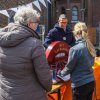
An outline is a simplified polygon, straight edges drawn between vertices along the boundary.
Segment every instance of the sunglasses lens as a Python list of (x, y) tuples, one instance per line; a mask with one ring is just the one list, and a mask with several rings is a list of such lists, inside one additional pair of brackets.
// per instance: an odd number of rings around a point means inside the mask
[(62, 22), (60, 23), (66, 24), (68, 22)]

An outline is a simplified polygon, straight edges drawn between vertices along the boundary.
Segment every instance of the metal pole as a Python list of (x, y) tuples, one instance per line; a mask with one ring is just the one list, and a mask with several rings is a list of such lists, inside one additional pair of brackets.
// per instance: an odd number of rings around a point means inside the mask
[(46, 26), (42, 25), (42, 43), (44, 43), (44, 39), (45, 31), (45, 27)]
[[(52, 22), (51, 17), (51, 5), (48, 1), (47, 4), (47, 24), (48, 30), (47, 28), (48, 32), (51, 28), (51, 20)], [(51, 1), (52, 0), (50, 0), (50, 1)]]
[(84, 10), (85, 12), (84, 5), (84, 0), (82, 0), (81, 5), (81, 12), (82, 16), (81, 14), (82, 20), (83, 22), (84, 20)]

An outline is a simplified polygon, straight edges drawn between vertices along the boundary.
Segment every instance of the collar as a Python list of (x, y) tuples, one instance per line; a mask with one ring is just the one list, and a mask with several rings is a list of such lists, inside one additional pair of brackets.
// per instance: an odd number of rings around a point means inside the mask
[(82, 38), (81, 38), (77, 40), (76, 41), (75, 43), (77, 44), (83, 42), (84, 42), (86, 41)]

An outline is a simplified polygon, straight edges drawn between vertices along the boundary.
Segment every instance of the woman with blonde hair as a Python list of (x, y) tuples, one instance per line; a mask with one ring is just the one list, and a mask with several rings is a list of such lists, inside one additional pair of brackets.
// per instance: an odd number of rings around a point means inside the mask
[(79, 22), (75, 24), (73, 33), (75, 37), (76, 41), (76, 45), (72, 47), (71, 48), (69, 52), (68, 62), (67, 63), (65, 67), (59, 74), (61, 77), (68, 75), (66, 74), (71, 74), (71, 78), (72, 84), (71, 83), (73, 95), (73, 100), (92, 100), (92, 96), (94, 88), (94, 78), (92, 66), (94, 63), (94, 59), (96, 55), (95, 49), (94, 48), (88, 37), (88, 33), (86, 24), (83, 22)]

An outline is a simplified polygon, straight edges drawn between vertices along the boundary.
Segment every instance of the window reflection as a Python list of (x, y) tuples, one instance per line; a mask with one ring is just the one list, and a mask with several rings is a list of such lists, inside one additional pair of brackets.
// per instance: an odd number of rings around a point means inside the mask
[(73, 7), (72, 10), (72, 21), (78, 21), (78, 8), (77, 7)]

